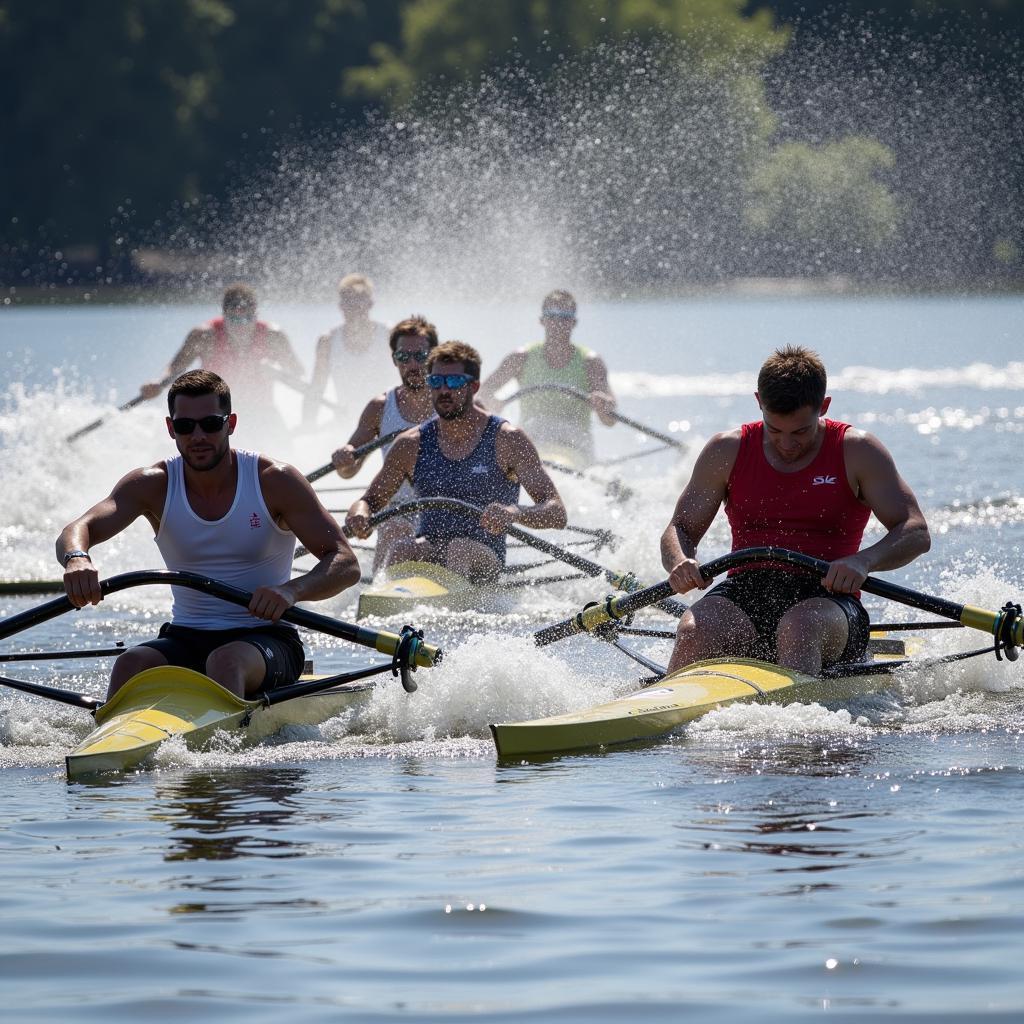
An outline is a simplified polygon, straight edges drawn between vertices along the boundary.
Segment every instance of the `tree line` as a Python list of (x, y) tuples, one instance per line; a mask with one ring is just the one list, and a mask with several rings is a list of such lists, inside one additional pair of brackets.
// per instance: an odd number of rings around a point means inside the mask
[[(668, 284), (746, 274), (843, 274), (946, 284), (1016, 278), (1022, 266), (1020, 75), (1024, 0), (983, 0), (968, 7), (941, 0), (845, 3), (839, 11), (809, 0), (491, 0), (304, 0), (101, 0), (89, 5), (59, 5), (53, 0), (0, 0), (0, 131), (6, 158), (0, 163), (0, 280), (6, 285), (146, 280), (139, 249), (214, 247), (260, 181), (263, 207), (277, 204), (283, 165), (301, 151), (309, 164), (358, 163), (369, 146), (379, 167), (417, 159), (428, 135), (436, 145), (462, 146), (478, 171), (511, 159), (546, 181), (557, 163), (560, 200), (579, 247), (603, 247), (616, 258), (595, 259), (594, 275), (610, 285), (654, 280)], [(378, 201), (359, 180), (359, 217), (379, 216)], [(397, 182), (402, 216), (419, 218), (414, 191)], [(383, 147), (378, 140), (406, 121), (418, 131)], [(503, 132), (502, 157), (480, 155)], [(544, 122), (567, 126), (553, 139)], [(639, 73), (661, 76), (655, 87)]]

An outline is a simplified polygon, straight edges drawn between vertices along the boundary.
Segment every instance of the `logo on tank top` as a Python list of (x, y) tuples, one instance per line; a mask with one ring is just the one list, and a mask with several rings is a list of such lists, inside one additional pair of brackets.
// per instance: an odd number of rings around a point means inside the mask
[(483, 464), (477, 464), (471, 467), (471, 473), (476, 474), (486, 474), (488, 471), (488, 467)]
[(255, 530), (260, 528), (262, 524), (259, 514), (257, 512), (253, 512), (249, 518), (250, 529)]
[(812, 482), (813, 486), (822, 485), (835, 485), (837, 482), (837, 477), (830, 475), (819, 475), (814, 478)]

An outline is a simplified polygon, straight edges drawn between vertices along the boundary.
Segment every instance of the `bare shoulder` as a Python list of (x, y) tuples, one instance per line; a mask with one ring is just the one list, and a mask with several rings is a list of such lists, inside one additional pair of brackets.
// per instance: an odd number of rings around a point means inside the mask
[(260, 481), (265, 493), (286, 493), (295, 488), (306, 492), (311, 488), (304, 475), (294, 466), (283, 461), (261, 454), (258, 458), (258, 470)]
[(523, 453), (536, 451), (534, 443), (526, 432), (521, 428), (504, 420), (500, 425), (497, 433), (496, 442), (507, 452)]
[(843, 452), (848, 468), (853, 470), (858, 477), (865, 473), (884, 471), (895, 466), (893, 456), (881, 441), (871, 433), (850, 426), (843, 437)]
[(388, 454), (389, 461), (393, 456), (401, 459), (414, 458), (418, 454), (420, 434), (420, 426), (415, 426), (399, 434)]
[(137, 505), (141, 509), (159, 512), (166, 496), (168, 475), (166, 461), (161, 461), (153, 465), (135, 468), (123, 476), (114, 487), (112, 494), (120, 499), (125, 499)]

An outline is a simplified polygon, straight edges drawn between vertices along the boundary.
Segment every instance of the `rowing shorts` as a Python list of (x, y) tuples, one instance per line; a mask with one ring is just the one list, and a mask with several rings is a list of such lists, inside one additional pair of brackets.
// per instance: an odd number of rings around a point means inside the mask
[(220, 630), (205, 630), (164, 623), (156, 639), (140, 644), (158, 650), (167, 660), (168, 664), (188, 668), (205, 674), (207, 658), (214, 650), (231, 642), (244, 641), (256, 647), (262, 655), (266, 666), (266, 675), (260, 688), (267, 691), (295, 682), (301, 674), (306, 655), (297, 631), (292, 626), (270, 622), (266, 626)]
[(774, 663), (777, 659), (777, 628), (782, 617), (791, 608), (809, 598), (825, 598), (838, 605), (848, 619), (848, 641), (840, 657), (826, 664), (857, 663), (865, 660), (869, 633), (869, 618), (861, 602), (854, 595), (830, 593), (821, 586), (820, 578), (767, 568), (746, 570), (732, 575), (709, 591), (708, 595), (727, 599), (739, 607), (756, 627), (757, 639), (753, 645), (752, 656)]

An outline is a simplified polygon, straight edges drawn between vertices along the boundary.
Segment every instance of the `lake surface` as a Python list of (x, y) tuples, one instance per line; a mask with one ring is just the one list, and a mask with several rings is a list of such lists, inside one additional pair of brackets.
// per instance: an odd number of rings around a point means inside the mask
[[(385, 684), (355, 711), (316, 727), (292, 727), (251, 748), (225, 736), (197, 753), (166, 743), (145, 772), (69, 786), (62, 756), (90, 727), (86, 713), (6, 691), (0, 695), (1, 978), (8, 1017), (18, 1021), (158, 1020), (437, 1021), (783, 1021), (826, 1014), (835, 1021), (1024, 1020), (1024, 668), (990, 655), (897, 678), (888, 690), (844, 705), (726, 708), (659, 742), (526, 764), (497, 762), (486, 726), (589, 705), (633, 687), (636, 666), (587, 637), (536, 650), (528, 634), (606, 593), (603, 584), (583, 581), (528, 594), (511, 613), (416, 620), (449, 653), (442, 668), (419, 673), (416, 695)], [(698, 448), (710, 434), (756, 417), (754, 382), (759, 364), (777, 344), (811, 344), (830, 367), (832, 415), (872, 430), (890, 449), (930, 519), (933, 551), (889, 580), (991, 609), (1024, 593), (1024, 514), (1019, 448), (1024, 427), (1024, 362), (1014, 359), (1024, 307), (1018, 298), (722, 298), (581, 304), (578, 338), (604, 354), (624, 413), (689, 443), (688, 457), (643, 457), (616, 468), (642, 498), (612, 507), (599, 484), (565, 482), (571, 522), (614, 529), (621, 541), (599, 560), (660, 580), (656, 543)], [(210, 306), (4, 308), (0, 341), (9, 368), (0, 415), (0, 540), (4, 580), (55, 579), (54, 537), (125, 472), (169, 453), (160, 402), (117, 414)], [(170, 607), (167, 593), (136, 589), (3, 642), (3, 650), (90, 647), (151, 637)], [(477, 345), (490, 369), (510, 347), (538, 337), (537, 304), (452, 306), (428, 296), (383, 298), (377, 315), (387, 322), (421, 309), (449, 336)], [(269, 448), (309, 472), (351, 431), (350, 413), (302, 434), (296, 393), (280, 389), (281, 414), (291, 428)], [(331, 306), (268, 303), (265, 313), (287, 331), (308, 368), (316, 336), (336, 321)], [(138, 525), (94, 553), (102, 575), (160, 566), (150, 532)], [(10, 675), (102, 693), (106, 663), (81, 660), (4, 667)], [(321, 636), (305, 637), (320, 671), (367, 663), (366, 652)], [(614, 458), (644, 449), (633, 431), (595, 427), (600, 452)], [(929, 652), (944, 654), (986, 646), (983, 635), (950, 630), (929, 635)], [(700, 549), (706, 559), (728, 550), (728, 532), (717, 522)], [(345, 594), (316, 609), (351, 618), (355, 599)], [(65, 436), (101, 414), (109, 419), (72, 447)], [(876, 621), (917, 617), (867, 599)], [(46, 598), (0, 597), (3, 616)], [(359, 387), (332, 398), (345, 408), (362, 403)], [(354, 495), (332, 491), (324, 500), (342, 509)], [(664, 661), (665, 647), (644, 640), (641, 650)]]

